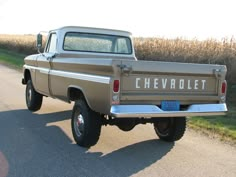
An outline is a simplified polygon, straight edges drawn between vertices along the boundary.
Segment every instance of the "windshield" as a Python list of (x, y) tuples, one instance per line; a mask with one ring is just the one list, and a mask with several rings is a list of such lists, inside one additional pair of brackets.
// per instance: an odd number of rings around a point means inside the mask
[(64, 39), (63, 49), (67, 51), (71, 51), (90, 52), (104, 53), (121, 54), (132, 54), (131, 40), (128, 37), (111, 35), (97, 34), (86, 33), (72, 32), (67, 32)]

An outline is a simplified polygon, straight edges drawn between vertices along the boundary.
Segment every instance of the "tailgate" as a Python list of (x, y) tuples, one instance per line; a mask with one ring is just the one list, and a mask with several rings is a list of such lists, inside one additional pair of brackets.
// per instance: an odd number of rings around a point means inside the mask
[(226, 67), (221, 65), (200, 64), (184, 63), (165, 62), (139, 61), (122, 61), (121, 70), (122, 70), (121, 83), (121, 92), (120, 99), (121, 103), (155, 104), (159, 104), (163, 100), (178, 100), (181, 104), (204, 103), (204, 102), (208, 103), (212, 102), (213, 103), (219, 102), (220, 96), (220, 85), (224, 80), (226, 72)]

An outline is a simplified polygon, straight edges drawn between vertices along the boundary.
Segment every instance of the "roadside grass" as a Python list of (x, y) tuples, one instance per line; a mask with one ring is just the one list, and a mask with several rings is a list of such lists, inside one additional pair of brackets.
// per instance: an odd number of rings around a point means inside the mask
[(226, 115), (224, 116), (219, 116), (199, 117), (191, 117), (188, 121), (188, 126), (193, 129), (198, 130), (210, 136), (217, 137), (224, 141), (229, 141), (235, 144), (236, 144), (236, 86), (229, 86), (228, 90), (227, 103), (228, 111)]
[[(228, 115), (226, 116), (205, 117), (193, 117), (189, 119), (188, 124), (189, 127), (196, 130), (200, 130), (200, 131), (209, 135), (210, 136), (216, 136), (220, 138), (222, 140), (227, 140), (225, 141), (232, 140), (235, 144), (236, 142), (236, 119), (235, 115), (229, 116), (231, 115)], [(231, 112), (231, 111), (232, 110), (228, 111)]]
[(6, 65), (17, 69), (21, 69), (24, 63), (24, 60), (23, 60), (26, 55), (24, 54), (22, 54), (11, 51), (3, 49), (0, 49), (0, 63), (4, 64)]

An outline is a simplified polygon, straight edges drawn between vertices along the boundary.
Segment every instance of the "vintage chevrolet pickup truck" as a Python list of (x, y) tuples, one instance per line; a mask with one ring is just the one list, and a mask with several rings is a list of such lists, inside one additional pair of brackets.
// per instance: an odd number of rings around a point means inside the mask
[(131, 33), (123, 31), (105, 29), (81, 27), (64, 27), (50, 31), (43, 54), (39, 51), (42, 45), (42, 34), (37, 35), (37, 46), (39, 50), (38, 54), (27, 56), (24, 60), (22, 83), (26, 85), (26, 90), (25, 94), (27, 107), (31, 111), (36, 111), (40, 109), (42, 104), (43, 96), (55, 98), (70, 103), (75, 101), (72, 113), (71, 122), (72, 131), (75, 142), (79, 145), (85, 147), (89, 147), (95, 145), (99, 138), (102, 125), (115, 125), (124, 131), (128, 131), (134, 128), (138, 124), (152, 123), (156, 133), (161, 140), (172, 142), (178, 140), (183, 136), (186, 126), (186, 117), (193, 116), (199, 116), (222, 115), (227, 112), (227, 107), (225, 103), (227, 84), (225, 80), (226, 71), (226, 67), (222, 65), (181, 63), (171, 62), (147, 61), (138, 61), (135, 56), (134, 46), (132, 42)]

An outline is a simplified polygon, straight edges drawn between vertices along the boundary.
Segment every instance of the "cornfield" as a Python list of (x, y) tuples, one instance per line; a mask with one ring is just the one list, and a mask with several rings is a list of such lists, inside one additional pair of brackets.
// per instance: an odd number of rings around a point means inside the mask
[[(225, 38), (220, 41), (213, 39), (202, 41), (196, 39), (192, 40), (187, 40), (183, 38), (170, 39), (158, 38), (134, 38), (134, 42), (136, 55), (139, 60), (167, 61), (191, 63), (219, 64), (223, 64), (227, 65), (228, 72), (227, 79), (230, 83), (236, 84), (236, 39), (232, 37), (229, 39)], [(28, 55), (29, 54), (37, 53), (37, 50), (35, 46), (35, 41), (36, 37), (32, 35), (0, 35), (0, 48), (10, 50)], [(44, 43), (45, 45), (45, 38)]]
[[(37, 53), (36, 42), (36, 36), (32, 35), (1, 35), (0, 33), (0, 49), (4, 49), (11, 50), (15, 52), (21, 53), (27, 55)], [(45, 45), (45, 38), (44, 40), (43, 39)]]

